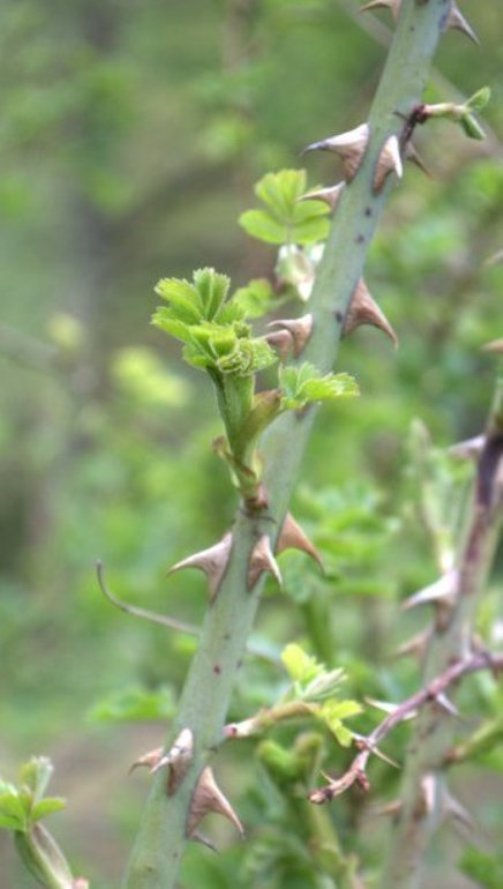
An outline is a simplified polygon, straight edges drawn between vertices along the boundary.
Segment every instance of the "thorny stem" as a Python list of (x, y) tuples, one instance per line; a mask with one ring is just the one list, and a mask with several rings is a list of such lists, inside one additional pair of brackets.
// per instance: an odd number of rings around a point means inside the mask
[(432, 680), (424, 687), (397, 706), (366, 738), (362, 738), (359, 743), (360, 750), (345, 773), (322, 788), (311, 793), (310, 800), (315, 803), (325, 803), (344, 792), (355, 783), (365, 788), (368, 784), (366, 769), (370, 756), (375, 753), (379, 743), (398, 725), (421, 710), (427, 704), (436, 705), (438, 709), (442, 709), (442, 696), (448, 688), (455, 684), (464, 676), (480, 670), (489, 669), (496, 673), (503, 670), (503, 655), (492, 655), (484, 651), (474, 652), (467, 660), (460, 660), (448, 667), (445, 672)]
[[(493, 561), (503, 517), (503, 479), (501, 470), (503, 453), (503, 381), (499, 381), (485, 436), (485, 442), (478, 462), (473, 494), (470, 504), (466, 533), (456, 560), (458, 579), (455, 603), (449, 612), (438, 610), (424, 665), (424, 681), (427, 688), (433, 677), (469, 662), (473, 634), (475, 613)], [(406, 757), (401, 796), (401, 807), (382, 876), (381, 889), (414, 889), (420, 878), (420, 865), (429, 840), (443, 816), (442, 807), (444, 774), (443, 768), (453, 741), (453, 719), (433, 701), (425, 704), (415, 724)], [(432, 805), (424, 805), (424, 777), (432, 774), (436, 782)]]
[[(206, 614), (199, 647), (193, 659), (182, 695), (178, 715), (171, 726), (167, 740), (167, 749), (182, 728), (189, 727), (194, 735), (194, 757), (183, 782), (174, 796), (168, 798), (165, 791), (165, 775), (156, 775), (142, 818), (139, 832), (123, 882), (123, 889), (174, 889), (186, 838), (187, 813), (196, 781), (211, 754), (221, 741), (231, 695), (257, 609), (263, 581), (263, 576), (250, 592), (247, 588), (247, 568), (250, 554), (259, 536), (265, 533), (275, 539), (285, 515), (316, 411), (312, 408), (299, 417), (292, 413), (285, 414), (274, 423), (263, 444), (264, 480), (269, 499), (269, 512), (255, 516), (239, 512), (233, 531), (233, 547), (229, 565), (217, 598)], [(384, 142), (391, 134), (400, 135), (404, 121), (397, 113), (408, 116), (421, 99), (446, 12), (446, 0), (431, 0), (428, 4), (419, 6), (412, 0), (404, 0), (395, 36), (369, 118), (370, 141), (359, 173), (342, 194), (310, 301), (315, 326), (302, 358), (315, 363), (322, 373), (331, 370), (337, 354), (347, 308), (361, 274), (367, 251), (390, 189), (390, 182), (375, 196), (372, 186), (375, 166)]]
[[(112, 592), (105, 579), (105, 570), (102, 561), (97, 561), (96, 566), (96, 572), (99, 587), (105, 598), (117, 608), (127, 614), (187, 635), (200, 637), (200, 628), (164, 614), (148, 610), (122, 601)], [(246, 648), (248, 653), (277, 666), (280, 662), (279, 655), (275, 656), (249, 640)]]

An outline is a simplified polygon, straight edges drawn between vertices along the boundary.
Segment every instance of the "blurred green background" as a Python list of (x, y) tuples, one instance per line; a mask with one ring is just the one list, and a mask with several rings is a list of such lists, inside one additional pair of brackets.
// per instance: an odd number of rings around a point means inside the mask
[[(364, 121), (383, 65), (390, 21), (385, 12), (361, 17), (353, 0), (172, 0), (163, 4), (126, 0), (4, 0), (0, 9), (1, 157), (0, 498), (0, 775), (11, 779), (22, 760), (33, 753), (50, 754), (58, 770), (53, 789), (69, 799), (67, 812), (52, 821), (76, 867), (104, 889), (117, 884), (149, 778), (126, 773), (136, 756), (160, 743), (180, 687), (195, 642), (115, 611), (98, 590), (93, 563), (103, 558), (111, 587), (122, 599), (199, 624), (205, 607), (204, 580), (190, 572), (166, 578), (170, 564), (217, 539), (229, 525), (236, 503), (227, 475), (210, 446), (219, 429), (209, 381), (181, 363), (178, 347), (148, 324), (157, 301), (152, 288), (162, 275), (190, 276), (192, 269), (207, 264), (230, 274), (236, 286), (274, 271), (274, 250), (246, 237), (235, 219), (254, 203), (253, 184), (265, 171), (307, 165), (311, 184), (335, 182), (338, 170), (332, 157), (298, 158), (304, 145)], [(332, 666), (346, 666), (354, 695), (399, 698), (415, 687), (416, 666), (390, 663), (390, 649), (427, 619), (399, 617), (395, 601), (435, 578), (435, 561), (415, 507), (418, 497), (417, 441), (410, 424), (419, 417), (439, 448), (479, 432), (491, 398), (496, 360), (480, 350), (485, 342), (502, 336), (503, 236), (503, 31), (498, 4), (487, 1), (463, 8), (482, 43), (480, 50), (455, 31), (444, 35), (427, 97), (438, 102), (467, 96), (488, 84), (493, 96), (483, 119), (487, 141), (471, 142), (448, 122), (434, 122), (416, 138), (430, 177), (411, 167), (393, 197), (367, 262), (366, 280), (402, 341), (396, 354), (379, 332), (365, 327), (343, 344), (338, 367), (356, 375), (363, 397), (322, 411), (303, 469), (294, 510), (330, 562), (330, 580), (323, 583), (304, 559), (282, 557), (288, 592), (267, 591), (254, 640), (274, 661), (250, 657), (237, 691), (233, 719), (273, 700), (285, 677), (274, 659), (286, 641), (308, 639), (314, 654)], [(275, 839), (261, 837), (261, 823), (276, 820), (281, 807), (246, 742), (220, 752), (218, 768), (252, 836), (245, 851), (215, 825), (222, 857), (192, 845), (186, 863), (186, 885), (241, 886), (325, 886)], [(369, 817), (363, 799), (353, 799), (330, 814), (345, 841), (370, 869), (379, 862), (380, 822)], [(498, 815), (485, 768), (468, 770), (460, 791), (480, 812), (483, 846), (492, 847)], [(440, 504), (453, 512), (466, 471), (429, 456)], [(449, 839), (432, 857), (432, 873), (453, 889), (476, 885), (452, 869), (463, 845)], [(33, 884), (19, 872), (7, 835), (0, 837), (0, 888), (24, 889)], [(466, 705), (496, 707), (495, 691), (483, 679), (473, 681)], [(480, 631), (495, 625), (498, 571)], [(387, 795), (397, 777), (379, 763), (375, 784)], [(399, 759), (406, 734), (398, 732), (395, 754)], [(335, 751), (331, 767), (341, 769), (341, 751)]]

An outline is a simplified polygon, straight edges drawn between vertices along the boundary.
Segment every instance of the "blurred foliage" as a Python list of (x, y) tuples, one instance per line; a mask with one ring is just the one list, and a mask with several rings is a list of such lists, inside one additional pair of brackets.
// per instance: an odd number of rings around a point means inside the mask
[[(304, 145), (364, 120), (383, 61), (389, 17), (357, 16), (358, 4), (345, 0), (173, 0), (166, 6), (111, 0), (5, 0), (0, 10), (0, 63), (2, 90), (0, 205), (2, 289), (0, 427), (0, 598), (2, 779), (32, 752), (74, 750), (68, 774), (82, 769), (83, 750), (98, 736), (103, 768), (110, 770), (122, 750), (124, 772), (137, 755), (131, 720), (164, 719), (172, 710), (196, 641), (116, 612), (100, 594), (92, 566), (101, 557), (119, 598), (199, 625), (205, 611), (205, 584), (195, 571), (164, 577), (171, 563), (218, 540), (232, 519), (236, 498), (210, 442), (220, 433), (209, 382), (180, 362), (178, 350), (147, 323), (155, 305), (154, 284), (164, 273), (189, 278), (192, 269), (210, 264), (231, 274), (246, 315), (257, 318), (286, 297), (270, 283), (278, 255), (267, 210), (252, 210), (269, 229), (269, 247), (243, 234), (235, 219), (254, 204), (253, 183), (271, 184), (270, 171), (293, 166)], [(488, 82), (493, 98), (483, 113), (484, 142), (472, 142), (448, 122), (436, 121), (418, 131), (418, 148), (432, 176), (409, 168), (371, 248), (365, 279), (402, 341), (397, 354), (373, 329), (362, 329), (343, 342), (337, 369), (355, 378), (362, 396), (324, 405), (305, 459), (293, 511), (324, 557), (326, 575), (302, 553), (280, 555), (285, 593), (268, 586), (229, 718), (240, 721), (277, 700), (287, 688), (278, 653), (293, 640), (330, 670), (345, 669), (347, 696), (398, 701), (417, 687), (417, 663), (389, 660), (394, 648), (427, 622), (427, 616), (398, 615), (397, 602), (437, 577), (439, 551), (459, 535), (459, 512), (467, 496), (470, 468), (444, 452), (454, 441), (479, 433), (491, 398), (495, 361), (480, 346), (501, 336), (503, 205), (503, 46), (498, 5), (485, 2), (466, 11), (484, 46), (481, 53), (453, 32), (444, 36), (428, 92), (428, 102), (462, 101)], [(247, 828), (248, 843), (239, 848), (212, 823), (223, 853), (218, 857), (192, 843), (184, 863), (183, 884), (212, 886), (350, 886), (356, 865), (369, 875), (378, 867), (384, 835), (371, 806), (396, 792), (397, 773), (381, 762), (371, 763), (371, 798), (352, 792), (327, 810), (307, 805), (304, 793), (319, 780), (319, 770), (342, 772), (350, 756), (317, 724), (279, 723), (265, 738), (231, 742), (219, 756), (225, 784)], [(84, 860), (89, 823), (77, 821), (65, 847), (102, 887), (115, 883), (138, 818), (134, 793), (115, 783), (112, 802), (92, 761), (78, 782), (96, 787), (95, 810), (117, 821), (112, 843)], [(467, 744), (481, 787), (489, 767), (502, 772), (500, 694), (490, 676), (476, 676), (462, 688), (458, 753)], [(481, 637), (501, 645), (500, 560), (480, 616)], [(322, 205), (292, 203), (279, 225), (300, 226), (302, 241), (326, 226)], [(461, 869), (480, 885), (498, 885), (498, 863), (490, 850), (466, 852)], [(292, 171), (294, 191), (333, 181), (334, 163), (327, 157), (309, 158), (309, 183)], [(478, 791), (470, 802), (488, 835), (496, 836), (495, 778), (489, 792)], [(386, 741), (386, 752), (400, 762), (408, 733), (403, 725)], [(25, 885), (5, 852), (0, 888)], [(301, 273), (297, 241), (278, 263), (281, 268)], [(365, 733), (379, 717), (367, 710), (350, 723)], [(97, 735), (97, 716), (111, 726)], [(165, 727), (148, 728), (160, 742)], [(429, 432), (418, 439), (417, 417)], [(74, 806), (85, 806), (80, 788)]]

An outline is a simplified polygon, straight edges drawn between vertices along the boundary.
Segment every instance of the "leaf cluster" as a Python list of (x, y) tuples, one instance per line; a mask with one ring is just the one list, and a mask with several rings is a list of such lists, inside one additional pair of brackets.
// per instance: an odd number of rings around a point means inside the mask
[(298, 644), (291, 643), (282, 651), (282, 660), (293, 682), (292, 689), (288, 696), (305, 701), (311, 705), (309, 709), (313, 716), (322, 721), (343, 747), (349, 746), (353, 737), (352, 732), (343, 724), (343, 720), (361, 713), (362, 709), (359, 703), (350, 699), (341, 699), (335, 694), (345, 679), (344, 671), (340, 668), (329, 670), (312, 656), (308, 655)]
[(265, 207), (259, 209), (251, 209), (241, 214), (238, 221), (249, 235), (267, 243), (279, 245), (292, 244), (308, 245), (326, 239), (329, 230), (328, 207), (315, 200), (301, 200), (306, 192), (306, 170), (289, 170), (267, 174), (255, 184), (255, 193)]
[(246, 377), (264, 369), (277, 361), (275, 353), (263, 338), (253, 338), (250, 325), (246, 324), (247, 302), (242, 293), (237, 299), (227, 299), (231, 279), (209, 268), (194, 271), (193, 282), (171, 278), (162, 279), (156, 286), (156, 291), (169, 305), (157, 309), (153, 317), (153, 324), (185, 343), (183, 355), (186, 361), (194, 366), (221, 376), (226, 374)]

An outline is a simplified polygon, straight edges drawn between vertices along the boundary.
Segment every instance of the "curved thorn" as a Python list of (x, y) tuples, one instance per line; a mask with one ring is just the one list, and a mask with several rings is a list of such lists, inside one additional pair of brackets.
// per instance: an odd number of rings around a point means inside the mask
[(385, 142), (379, 156), (376, 167), (373, 183), (373, 190), (375, 194), (379, 193), (383, 187), (388, 175), (394, 172), (398, 178), (402, 178), (403, 174), (403, 167), (400, 152), (400, 147), (398, 139), (396, 135), (392, 134)]
[(369, 127), (367, 122), (352, 130), (328, 138), (319, 142), (313, 143), (307, 147), (304, 151), (316, 150), (325, 150), (335, 152), (341, 157), (346, 181), (349, 182), (354, 178), (362, 160), (367, 147), (369, 136)]
[(276, 545), (276, 553), (279, 554), (288, 549), (297, 549), (303, 551), (316, 561), (316, 562), (324, 574), (324, 568), (322, 559), (318, 550), (311, 542), (303, 530), (290, 513), (287, 513), (280, 532)]
[(365, 324), (377, 327), (385, 333), (391, 340), (396, 348), (398, 347), (398, 337), (383, 312), (371, 296), (364, 280), (360, 279), (355, 288), (348, 310), (344, 324), (343, 335), (346, 336), (358, 327)]
[(244, 836), (244, 828), (237, 814), (215, 781), (212, 769), (208, 766), (203, 769), (191, 798), (186, 831), (188, 837), (193, 837), (201, 820), (211, 812), (222, 814), (234, 825), (242, 837)]
[(341, 182), (336, 185), (307, 192), (298, 199), (299, 202), (311, 200), (321, 201), (325, 203), (334, 211), (342, 192), (345, 186), (345, 182)]
[(217, 594), (226, 571), (229, 560), (233, 539), (231, 532), (227, 532), (218, 542), (211, 547), (196, 553), (180, 561), (168, 570), (168, 575), (187, 568), (196, 568), (202, 571), (206, 575), (210, 594), (210, 601), (213, 602)]
[(453, 0), (450, 11), (447, 18), (446, 29), (454, 29), (459, 31), (464, 34), (478, 46), (481, 44), (476, 34)]
[(294, 357), (299, 357), (311, 335), (313, 327), (313, 318), (312, 314), (307, 314), (299, 318), (293, 319), (281, 319), (269, 322), (267, 326), (271, 328), (278, 328), (289, 333), (293, 344), (293, 351)]
[(256, 543), (250, 555), (247, 578), (247, 582), (248, 590), (253, 589), (261, 574), (265, 571), (271, 573), (275, 578), (279, 585), (282, 586), (282, 578), (280, 570), (272, 552), (270, 539), (267, 534), (263, 534)]

